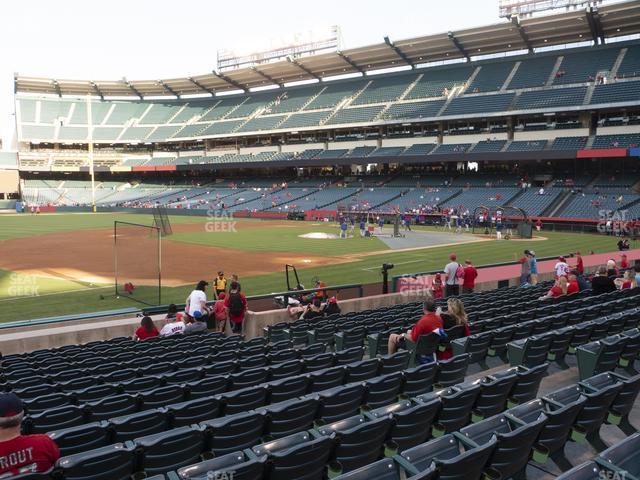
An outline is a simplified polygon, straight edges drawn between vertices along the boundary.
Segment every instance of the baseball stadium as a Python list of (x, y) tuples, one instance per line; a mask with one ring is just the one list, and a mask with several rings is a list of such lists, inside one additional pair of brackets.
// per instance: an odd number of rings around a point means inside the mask
[[(640, 166), (640, 0), (485, 0), (472, 4), (464, 28), (450, 7), (409, 1), (420, 30), (385, 17), (382, 5), (363, 14), (376, 26), (389, 24), (390, 31), (360, 32), (361, 45), (343, 41), (351, 27), (367, 30), (345, 11), (342, 24), (299, 35), (288, 13), (264, 12), (259, 32), (291, 26), (293, 38), (259, 42), (246, 52), (219, 32), (216, 63), (197, 57), (202, 74), (157, 78), (150, 56), (147, 80), (129, 80), (116, 63), (107, 66), (112, 80), (100, 80), (64, 40), (56, 47), (70, 63), (41, 76), (13, 73), (9, 125), (0, 152), (0, 478), (28, 480), (240, 480), (455, 480), (640, 479)], [(89, 32), (88, 14), (70, 10), (57, 27)], [(136, 9), (130, 16), (148, 36), (159, 35)], [(33, 31), (48, 29), (45, 9), (33, 14)], [(15, 6), (16, 25), (26, 20)], [(317, 22), (336, 18), (323, 11)]]

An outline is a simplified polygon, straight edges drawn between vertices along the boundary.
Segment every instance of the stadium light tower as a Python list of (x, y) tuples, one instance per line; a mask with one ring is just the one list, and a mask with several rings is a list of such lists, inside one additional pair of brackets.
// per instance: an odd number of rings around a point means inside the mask
[(90, 172), (91, 182), (92, 206), (92, 212), (96, 214), (95, 189), (94, 161), (93, 154), (93, 133), (92, 112), (92, 108), (89, 94), (86, 98), (86, 102), (88, 125), (88, 155)]

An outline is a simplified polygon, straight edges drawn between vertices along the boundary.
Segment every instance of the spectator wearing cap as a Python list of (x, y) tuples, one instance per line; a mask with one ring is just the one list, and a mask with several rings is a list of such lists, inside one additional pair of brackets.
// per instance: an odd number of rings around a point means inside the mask
[(614, 291), (616, 287), (613, 281), (607, 274), (607, 268), (604, 266), (600, 266), (596, 274), (593, 278), (591, 283), (592, 285), (592, 294), (597, 295)]
[(556, 278), (562, 277), (567, 275), (570, 269), (568, 264), (567, 263), (564, 256), (559, 256), (557, 262), (554, 267), (554, 270)]
[(338, 314), (342, 311), (341, 310), (337, 302), (336, 296), (332, 296), (334, 297), (329, 298), (328, 302), (325, 305), (323, 309), (323, 313), (326, 315), (331, 315)]
[(524, 250), (524, 256), (519, 259), (519, 263), (521, 264), (520, 285), (529, 284), (530, 280), (531, 272), (531, 258), (529, 250)]
[[(165, 337), (175, 335), (183, 334), (185, 329), (185, 323), (182, 318), (182, 316), (178, 316), (169, 320), (167, 324), (163, 326), (159, 334), (161, 337)], [(201, 312), (195, 310), (194, 315), (199, 314), (201, 315)], [(193, 318), (193, 315), (190, 317)]]
[(0, 398), (0, 478), (5, 478), (24, 473), (39, 473), (48, 471), (53, 466), (60, 456), (59, 448), (51, 438), (43, 434), (21, 435), (21, 426), (24, 415), (24, 408), (21, 400), (13, 393), (1, 393)]
[(459, 295), (459, 288), (457, 272), (460, 265), (457, 261), (457, 257), (455, 253), (451, 253), (449, 257), (449, 263), (446, 264), (444, 268), (444, 274), (446, 275), (445, 282), (445, 294), (447, 297), (455, 295)]
[(207, 324), (205, 323), (203, 315), (200, 311), (195, 311), (193, 317), (186, 319), (185, 325), (183, 333), (186, 335), (200, 333), (207, 331)]
[(144, 316), (141, 320), (141, 325), (135, 331), (133, 339), (137, 341), (138, 340), (144, 340), (148, 338), (156, 337), (160, 334), (154, 323), (150, 316)]
[(214, 294), (216, 299), (219, 298), (220, 294), (226, 292), (227, 284), (227, 280), (224, 276), (224, 272), (223, 271), (219, 271), (217, 276), (214, 280)]

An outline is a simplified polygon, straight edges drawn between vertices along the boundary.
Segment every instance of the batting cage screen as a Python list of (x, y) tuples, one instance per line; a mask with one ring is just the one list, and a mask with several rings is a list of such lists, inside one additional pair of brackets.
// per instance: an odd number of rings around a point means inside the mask
[(116, 296), (127, 298), (148, 305), (161, 305), (161, 229), (155, 226), (143, 225), (118, 221), (114, 221), (114, 246), (115, 286)]
[(164, 207), (154, 207), (153, 212), (154, 220), (153, 225), (159, 228), (162, 236), (167, 236), (172, 235), (172, 229), (167, 212), (167, 209)]

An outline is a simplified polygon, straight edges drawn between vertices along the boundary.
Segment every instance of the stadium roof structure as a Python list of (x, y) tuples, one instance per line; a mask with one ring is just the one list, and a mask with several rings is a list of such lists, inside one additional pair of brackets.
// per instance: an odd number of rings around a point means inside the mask
[(640, 33), (640, 2), (633, 0), (555, 14), (522, 19), (516, 18), (492, 25), (395, 41), (386, 37), (382, 43), (340, 51), (283, 60), (234, 70), (227, 70), (189, 77), (159, 80), (119, 80), (115, 81), (67, 80), (14, 75), (15, 92), (77, 96), (118, 97), (133, 97), (178, 96), (227, 92), (315, 79), (403, 66), (415, 67), (425, 63), (469, 58), (475, 56), (526, 50), (591, 40), (597, 43), (605, 43), (605, 39)]

